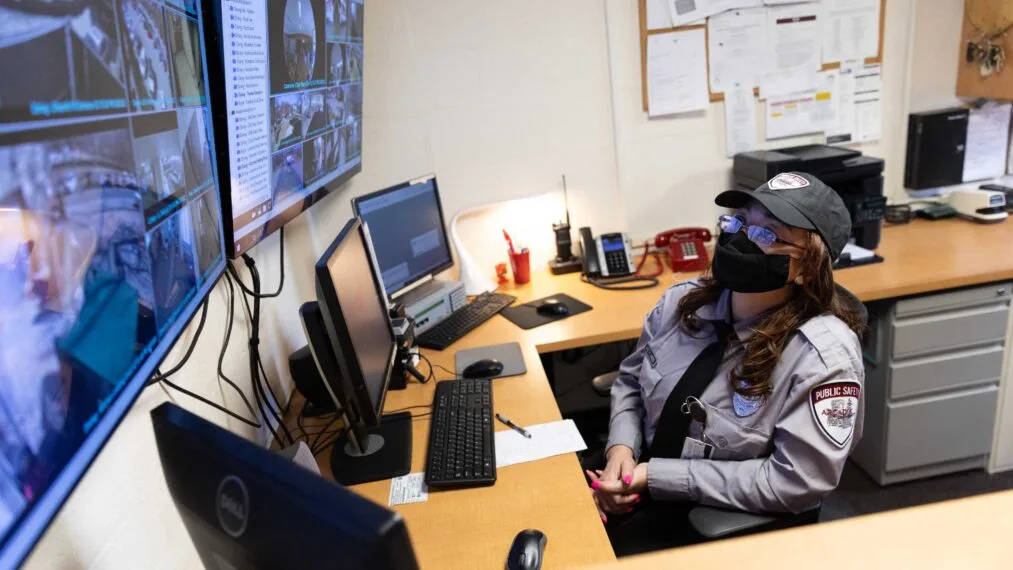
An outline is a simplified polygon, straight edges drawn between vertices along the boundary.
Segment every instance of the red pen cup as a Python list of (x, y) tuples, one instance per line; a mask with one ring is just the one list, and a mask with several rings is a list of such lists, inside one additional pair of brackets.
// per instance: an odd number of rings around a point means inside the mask
[(530, 280), (530, 251), (526, 250), (511, 253), (508, 249), (508, 254), (515, 284), (519, 285), (528, 283)]

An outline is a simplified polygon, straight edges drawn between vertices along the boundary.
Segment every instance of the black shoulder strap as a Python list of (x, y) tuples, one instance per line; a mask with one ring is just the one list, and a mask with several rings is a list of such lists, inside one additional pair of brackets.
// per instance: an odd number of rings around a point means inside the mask
[(677, 458), (681, 457), (684, 441), (688, 434), (692, 417), (682, 412), (682, 404), (690, 397), (699, 397), (714, 378), (723, 358), (732, 329), (728, 322), (723, 321), (709, 321), (716, 333), (716, 339), (701, 352), (686, 370), (667, 399), (658, 421), (650, 449), (650, 457)]

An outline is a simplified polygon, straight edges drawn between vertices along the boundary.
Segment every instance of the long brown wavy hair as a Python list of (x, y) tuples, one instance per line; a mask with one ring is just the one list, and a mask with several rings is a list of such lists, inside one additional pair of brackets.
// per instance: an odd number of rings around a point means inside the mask
[[(782, 352), (796, 331), (810, 319), (825, 314), (836, 316), (861, 337), (865, 323), (864, 311), (834, 288), (832, 262), (825, 246), (818, 234), (809, 230), (801, 244), (803, 252), (796, 262), (802, 280), (801, 284), (791, 283), (788, 299), (784, 303), (769, 311), (753, 329), (753, 333), (745, 343), (744, 359), (730, 374), (732, 389), (744, 396), (752, 397), (769, 395), (772, 390), (772, 372), (780, 359)], [(703, 325), (695, 313), (699, 308), (717, 301), (724, 290), (708, 272), (700, 280), (701, 286), (686, 293), (677, 306), (679, 327), (691, 334), (699, 333)]]

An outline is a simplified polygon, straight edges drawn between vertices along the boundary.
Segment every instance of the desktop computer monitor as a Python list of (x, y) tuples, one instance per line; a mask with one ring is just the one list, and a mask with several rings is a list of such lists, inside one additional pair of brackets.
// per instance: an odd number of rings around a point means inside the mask
[(353, 200), (353, 210), (372, 230), (371, 241), (386, 294), (391, 298), (400, 291), (426, 277), (433, 276), (451, 267), (453, 262), (445, 230), (445, 223), (439, 195), (436, 177), (431, 175), (394, 186)]
[(362, 165), (364, 41), (364, 0), (199, 0), (207, 21), (203, 30), (208, 49), (209, 76), (217, 78), (210, 86), (228, 255), (238, 257), (358, 173)]
[(151, 412), (155, 437), (166, 483), (177, 509), (205, 568), (268, 568), (397, 570), (418, 568), (408, 532), (401, 515), (377, 505), (312, 472), (170, 403), (164, 403)]
[(68, 2), (30, 0), (0, 5), (0, 208), (0, 564), (1, 569), (19, 565), (102, 448), (152, 374), (223, 272), (225, 260), (221, 218), (207, 118), (208, 112), (198, 18), (193, 2), (136, 0)]
[(347, 484), (407, 474), (411, 455), (411, 435), (410, 416), (381, 416), (398, 351), (387, 304), (370, 255), (368, 230), (357, 217), (348, 221), (316, 264), (316, 285), (320, 317), (331, 349), (339, 377), (328, 374), (321, 358), (323, 351), (313, 350), (324, 381), (336, 404), (343, 411), (348, 429), (345, 437), (337, 441), (331, 464), (337, 481)]

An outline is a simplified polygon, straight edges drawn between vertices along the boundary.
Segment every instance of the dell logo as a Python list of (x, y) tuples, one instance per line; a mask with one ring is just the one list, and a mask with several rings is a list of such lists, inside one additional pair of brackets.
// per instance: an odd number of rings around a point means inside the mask
[(222, 480), (218, 487), (215, 502), (215, 509), (220, 525), (224, 531), (232, 537), (237, 538), (243, 534), (247, 526), (249, 511), (249, 496), (245, 485), (241, 479), (234, 475), (229, 475)]

